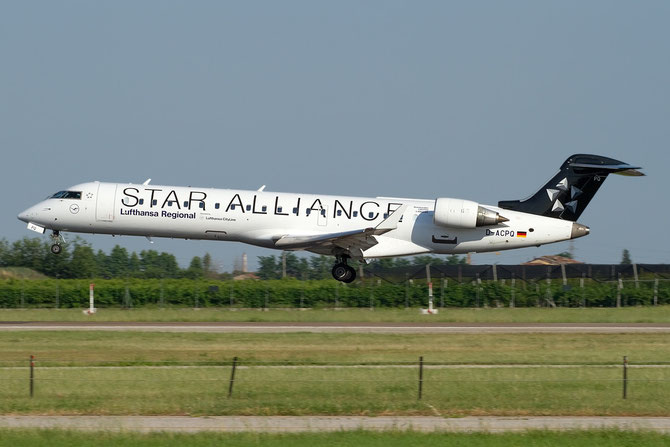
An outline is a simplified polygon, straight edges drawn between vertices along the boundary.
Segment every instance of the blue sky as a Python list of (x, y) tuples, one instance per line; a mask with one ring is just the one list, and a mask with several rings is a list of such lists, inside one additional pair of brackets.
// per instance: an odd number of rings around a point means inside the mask
[[(140, 182), (152, 177), (153, 183), (251, 189), (267, 184), (267, 190), (368, 196), (457, 197), (495, 205), (498, 200), (525, 198), (543, 185), (572, 153), (596, 153), (645, 167), (646, 178), (611, 176), (579, 220), (593, 229), (591, 235), (574, 242), (575, 257), (591, 263), (618, 262), (625, 247), (637, 262), (668, 263), (670, 254), (664, 226), (670, 219), (667, 196), (670, 126), (670, 3), (659, 1), (454, 2), (440, 1), (287, 1), (283, 2), (85, 1), (0, 3), (0, 147), (4, 198), (0, 222), (1, 236), (11, 240), (33, 235), (15, 215), (48, 194), (85, 180)], [(254, 257), (275, 252), (233, 243), (157, 240), (152, 246), (143, 238), (90, 236), (93, 247), (107, 250), (117, 243), (136, 251), (148, 248), (175, 253), (182, 265), (207, 251), (228, 271), (243, 251)], [(517, 263), (570, 248), (567, 244), (472, 256), (475, 263)]]

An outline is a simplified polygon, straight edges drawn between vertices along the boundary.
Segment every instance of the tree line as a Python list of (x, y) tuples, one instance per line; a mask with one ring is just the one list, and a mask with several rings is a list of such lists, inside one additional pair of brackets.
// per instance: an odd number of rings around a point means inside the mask
[[(0, 267), (26, 267), (53, 278), (77, 279), (82, 278), (151, 278), (228, 279), (242, 272), (221, 272), (214, 266), (210, 253), (192, 258), (187, 268), (181, 268), (173, 254), (151, 250), (142, 250), (138, 254), (116, 244), (108, 254), (102, 250), (96, 250), (87, 242), (80, 238), (76, 238), (70, 243), (63, 246), (63, 251), (58, 255), (53, 255), (49, 249), (49, 242), (38, 237), (32, 238), (25, 237), (12, 243), (4, 239), (0, 239)], [(330, 279), (334, 258), (329, 256), (319, 256), (301, 257), (292, 252), (285, 252), (280, 255), (259, 256), (256, 274), (260, 279), (279, 279), (287, 277), (305, 280)], [(431, 265), (464, 264), (466, 258), (453, 255), (444, 257), (430, 256), (417, 256), (413, 258), (392, 258), (373, 260), (368, 268), (387, 268)]]
[(26, 267), (53, 278), (75, 279), (80, 278), (125, 278), (129, 277), (144, 278), (197, 278), (205, 276), (207, 269), (211, 269), (211, 257), (207, 253), (203, 258), (195, 257), (187, 269), (180, 268), (175, 256), (169, 253), (152, 250), (143, 250), (138, 254), (116, 244), (109, 254), (101, 250), (95, 251), (90, 244), (79, 238), (63, 246), (63, 251), (56, 256), (49, 251), (49, 243), (39, 238), (25, 238), (10, 243), (4, 239), (0, 240), (0, 267)]

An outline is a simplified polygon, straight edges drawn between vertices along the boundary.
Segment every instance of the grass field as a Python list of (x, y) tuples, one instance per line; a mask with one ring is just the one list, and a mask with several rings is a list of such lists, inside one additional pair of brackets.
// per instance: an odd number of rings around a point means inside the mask
[(555, 323), (578, 322), (592, 323), (596, 322), (627, 323), (647, 322), (652, 323), (666, 323), (670, 321), (670, 306), (651, 307), (595, 308), (451, 308), (441, 309), (439, 315), (420, 315), (418, 308), (400, 309), (377, 308), (373, 310), (367, 309), (320, 309), (298, 310), (272, 309), (268, 311), (256, 310), (231, 310), (227, 308), (206, 308), (196, 309), (174, 308), (99, 309), (98, 313), (90, 316), (84, 315), (81, 309), (0, 309), (0, 321), (161, 321), (168, 322), (191, 321), (286, 322), (303, 322), (522, 322)]
[(72, 365), (88, 366), (97, 365), (154, 364), (165, 362), (193, 365), (205, 362), (228, 365), (235, 355), (245, 362), (272, 362), (302, 364), (366, 364), (400, 362), (416, 362), (422, 354), (428, 362), (459, 364), (570, 364), (619, 365), (626, 354), (634, 364), (670, 363), (670, 334), (622, 333), (596, 334), (563, 333), (403, 334), (327, 333), (166, 333), (144, 332), (50, 331), (0, 332), (0, 366), (26, 366), (29, 355), (36, 355), (38, 365)]
[[(634, 365), (668, 363), (670, 334), (357, 334), (290, 333), (279, 334), (45, 332), (0, 332), (0, 351), (4, 353), (0, 370), (0, 414), (127, 414), (258, 415), (380, 415), (389, 414), (458, 416), (465, 415), (620, 415), (670, 416), (670, 368), (630, 368), (629, 399), (622, 400), (621, 357), (626, 354)], [(37, 355), (35, 398), (28, 398), (28, 354)], [(417, 401), (419, 354), (429, 363), (424, 372), (424, 400)], [(232, 356), (241, 357), (232, 399), (227, 398)], [(435, 364), (488, 364), (488, 368), (438, 368)], [(564, 368), (528, 367), (522, 365), (573, 365)], [(294, 368), (269, 367), (273, 365), (294, 365)]]
[(312, 447), (316, 445), (341, 446), (363, 446), (382, 447), (405, 446), (488, 447), (529, 446), (540, 447), (551, 446), (590, 447), (594, 446), (613, 447), (628, 447), (644, 445), (648, 447), (667, 446), (670, 442), (670, 435), (644, 432), (626, 432), (613, 430), (553, 432), (541, 431), (533, 431), (522, 433), (489, 434), (483, 433), (421, 433), (408, 431), (400, 432), (382, 432), (358, 431), (327, 433), (283, 434), (236, 434), (216, 433), (182, 434), (92, 433), (46, 430), (0, 430), (0, 446), (20, 447), (25, 446), (46, 445), (54, 447), (75, 445), (79, 446), (104, 447), (121, 445), (131, 447), (178, 446), (197, 447), (219, 445), (242, 447), (259, 446), (270, 447), (277, 446)]

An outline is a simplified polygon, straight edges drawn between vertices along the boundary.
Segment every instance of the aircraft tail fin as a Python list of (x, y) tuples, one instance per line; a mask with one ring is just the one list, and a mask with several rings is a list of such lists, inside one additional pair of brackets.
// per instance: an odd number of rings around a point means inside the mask
[(609, 174), (615, 174), (633, 176), (644, 176), (642, 172), (638, 171), (639, 167), (632, 166), (620, 161), (598, 155), (582, 154), (575, 154), (568, 158), (562, 165), (558, 173), (538, 191), (528, 199), (501, 201), (497, 204), (500, 208), (573, 221), (577, 220)]

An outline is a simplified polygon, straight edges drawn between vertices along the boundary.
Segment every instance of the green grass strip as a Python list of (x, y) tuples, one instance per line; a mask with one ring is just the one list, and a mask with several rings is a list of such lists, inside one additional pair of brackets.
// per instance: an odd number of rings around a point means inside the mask
[(422, 433), (409, 431), (390, 432), (351, 431), (345, 432), (286, 434), (247, 433), (232, 434), (224, 433), (174, 434), (151, 434), (95, 432), (83, 432), (52, 430), (0, 430), (0, 446), (22, 447), (26, 446), (47, 445), (54, 447), (75, 445), (85, 447), (102, 447), (123, 445), (129, 447), (152, 447), (165, 446), (196, 447), (221, 445), (238, 447), (256, 446), (271, 447), (275, 446), (312, 447), (316, 445), (339, 446), (383, 447), (404, 446), (477, 447), (506, 446), (557, 447), (563, 446), (578, 447), (602, 446), (607, 447), (636, 447), (642, 445), (646, 447), (666, 447), (670, 442), (670, 436), (658, 433), (605, 430), (559, 432), (535, 431), (516, 433), (491, 434), (485, 433)]
[(84, 315), (81, 309), (0, 309), (0, 321), (113, 321), (136, 322), (174, 322), (197, 321), (209, 322), (220, 321), (252, 322), (455, 322), (512, 323), (667, 323), (670, 319), (670, 305), (660, 306), (609, 308), (442, 308), (437, 315), (420, 315), (419, 308), (401, 309), (394, 308), (356, 309), (320, 309), (298, 310), (294, 309), (246, 310), (232, 310), (226, 307), (193, 309), (189, 308), (163, 308), (149, 307), (129, 309), (110, 308), (100, 309), (93, 315)]

